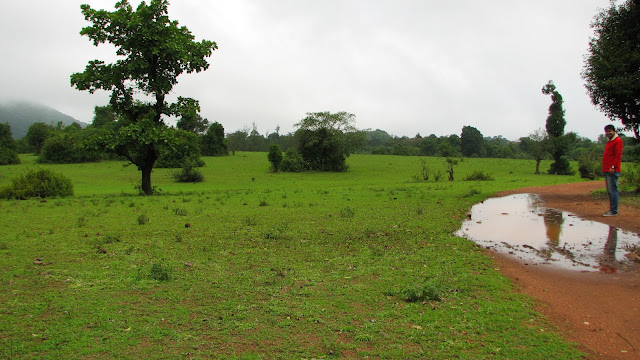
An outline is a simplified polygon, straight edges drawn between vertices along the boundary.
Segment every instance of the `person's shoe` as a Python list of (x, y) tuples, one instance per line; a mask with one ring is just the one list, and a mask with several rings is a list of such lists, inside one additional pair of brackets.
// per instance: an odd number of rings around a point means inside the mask
[(608, 211), (603, 214), (604, 217), (617, 216), (617, 213), (615, 213), (612, 211)]

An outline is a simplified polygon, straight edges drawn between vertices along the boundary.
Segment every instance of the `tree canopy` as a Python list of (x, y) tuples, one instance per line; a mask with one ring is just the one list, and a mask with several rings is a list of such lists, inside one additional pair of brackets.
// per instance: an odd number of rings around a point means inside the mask
[(4, 124), (0, 123), (0, 165), (16, 164), (20, 163), (17, 151), (17, 146), (15, 141), (12, 137), (10, 124), (6, 123)]
[(196, 100), (180, 97), (172, 104), (166, 99), (177, 82), (177, 77), (184, 73), (200, 72), (210, 67), (206, 59), (217, 47), (215, 42), (204, 40), (197, 43), (188, 28), (178, 26), (178, 22), (168, 20), (168, 0), (151, 0), (148, 5), (142, 1), (135, 11), (127, 0), (116, 2), (115, 11), (96, 10), (85, 4), (81, 6), (83, 17), (93, 25), (82, 28), (80, 34), (86, 36), (97, 46), (106, 42), (115, 46), (118, 59), (115, 63), (107, 64), (99, 59), (90, 61), (83, 72), (71, 75), (71, 84), (79, 90), (85, 90), (93, 93), (98, 90), (111, 91), (110, 106), (118, 117), (118, 125), (113, 133), (104, 136), (97, 140), (100, 147), (125, 157), (142, 172), (142, 191), (146, 194), (152, 194), (151, 171), (163, 147), (171, 149), (176, 138), (164, 122), (162, 117), (169, 116), (179, 117), (200, 110)]
[(620, 120), (625, 128), (634, 132), (636, 138), (640, 139), (640, 13), (640, 0), (628, 0), (618, 6), (612, 1), (611, 6), (596, 15), (591, 25), (594, 31), (594, 35), (590, 41), (582, 75), (586, 83), (586, 87), (592, 102), (612, 120)]
[(477, 128), (470, 126), (464, 126), (460, 137), (461, 143), (461, 150), (463, 155), (469, 157), (483, 157), (486, 153), (485, 144), (484, 138), (482, 134)]
[(332, 113), (328, 112), (306, 113), (307, 116), (295, 125), (299, 129), (295, 132), (298, 143), (298, 151), (307, 167), (312, 170), (327, 171), (347, 171), (346, 159), (354, 150), (364, 142), (366, 136), (355, 128), (355, 115), (347, 112)]

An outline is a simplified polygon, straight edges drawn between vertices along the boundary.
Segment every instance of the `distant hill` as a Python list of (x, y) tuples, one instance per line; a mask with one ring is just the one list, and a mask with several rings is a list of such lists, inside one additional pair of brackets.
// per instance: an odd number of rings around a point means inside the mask
[(0, 103), (0, 124), (8, 123), (11, 128), (13, 139), (19, 139), (25, 136), (29, 127), (34, 123), (41, 122), (54, 125), (61, 121), (65, 125), (69, 125), (75, 122), (84, 127), (88, 125), (56, 110), (47, 106), (39, 104), (26, 102), (8, 102), (4, 103)]

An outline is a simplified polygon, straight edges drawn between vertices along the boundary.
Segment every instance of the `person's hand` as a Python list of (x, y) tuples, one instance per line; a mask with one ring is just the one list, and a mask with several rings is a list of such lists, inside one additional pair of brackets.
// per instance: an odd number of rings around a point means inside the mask
[(615, 173), (615, 169), (614, 168), (610, 168), (609, 171), (610, 174), (614, 174)]

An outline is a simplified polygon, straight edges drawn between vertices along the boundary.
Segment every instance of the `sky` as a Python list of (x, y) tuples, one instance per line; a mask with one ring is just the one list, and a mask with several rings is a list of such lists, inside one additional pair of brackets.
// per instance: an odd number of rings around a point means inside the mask
[[(345, 111), (356, 115), (356, 127), (360, 129), (381, 129), (395, 136), (460, 135), (464, 126), (473, 126), (485, 136), (501, 136), (514, 141), (544, 127), (551, 99), (540, 90), (551, 79), (564, 99), (566, 131), (595, 140), (609, 120), (590, 101), (581, 76), (592, 30), (589, 25), (599, 10), (609, 7), (609, 0), (459, 0), (455, 1), (407, 0), (172, 0), (169, 6), (169, 17), (190, 30), (197, 40), (214, 40), (219, 47), (208, 59), (211, 65), (205, 72), (181, 75), (171, 97), (191, 97), (200, 101), (202, 117), (222, 124), (226, 133), (255, 127), (263, 135), (279, 130), (282, 135), (296, 130), (295, 126), (308, 112)], [(108, 104), (109, 93), (103, 91), (93, 94), (70, 87), (69, 75), (82, 71), (90, 60), (98, 59), (112, 62), (116, 60), (114, 47), (106, 45), (95, 47), (88, 38), (78, 34), (87, 25), (79, 6), (85, 3), (96, 9), (114, 10), (115, 0), (0, 0), (0, 101), (25, 100), (47, 105), (86, 123), (92, 122), (94, 107)], [(134, 8), (142, 1), (130, 0)]]

